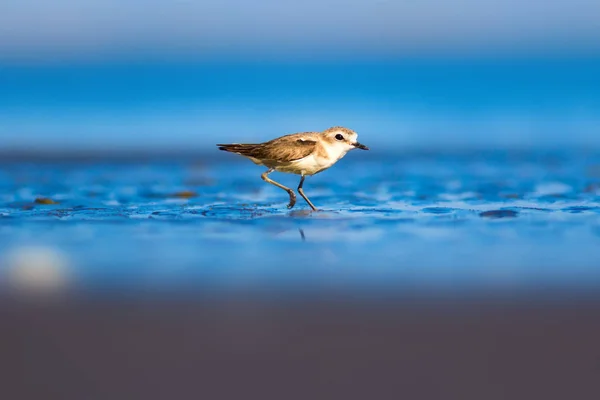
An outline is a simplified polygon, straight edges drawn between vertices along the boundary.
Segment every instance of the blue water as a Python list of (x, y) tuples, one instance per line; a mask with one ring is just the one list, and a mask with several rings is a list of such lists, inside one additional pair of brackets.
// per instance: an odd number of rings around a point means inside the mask
[(194, 149), (200, 152), (212, 150), (213, 143), (221, 141), (260, 141), (295, 131), (321, 130), (334, 125), (347, 126), (357, 131), (366, 143), (400, 151), (410, 148), (481, 148), (512, 147), (533, 149), (569, 146), (598, 146), (597, 133), (600, 126), (600, 57), (563, 57), (463, 59), (447, 57), (364, 61), (358, 57), (353, 60), (330, 62), (278, 62), (203, 60), (180, 62), (116, 62), (43, 65), (0, 65), (0, 135), (3, 139), (0, 149), (100, 149), (107, 151), (122, 149)]
[[(47, 249), (59, 254), (70, 283), (75, 288), (133, 288), (155, 290), (191, 287), (195, 290), (294, 288), (303, 289), (389, 291), (397, 293), (420, 291), (524, 291), (546, 288), (582, 290), (600, 288), (600, 153), (576, 151), (545, 152), (405, 153), (385, 157), (354, 151), (327, 172), (307, 179), (304, 190), (321, 211), (311, 213), (300, 197), (296, 209), (286, 210), (287, 194), (259, 179), (263, 169), (231, 154), (217, 152), (192, 159), (150, 161), (67, 163), (0, 163), (0, 276), (10, 276), (17, 253)], [(272, 177), (293, 188), (297, 183), (297, 176), (273, 173)], [(59, 204), (38, 204), (36, 198), (48, 198)]]
[[(600, 140), (600, 57), (483, 59), (434, 58), (363, 61), (358, 57), (354, 60), (330, 62), (275, 62), (206, 60), (62, 64), (0, 65), (0, 278), (20, 285), (36, 276), (65, 275), (71, 288), (133, 287), (159, 290), (189, 286), (200, 291), (224, 288), (307, 288), (445, 292), (536, 290), (546, 288), (596, 288), (600, 286), (599, 251)], [(360, 141), (372, 148), (371, 152), (353, 152), (333, 168), (306, 181), (306, 193), (323, 212), (310, 213), (300, 197), (294, 211), (286, 210), (287, 195), (259, 179), (262, 169), (234, 155), (218, 152), (215, 143), (264, 141), (286, 133), (323, 129), (338, 124), (357, 130)], [(295, 176), (273, 174), (289, 187), (298, 184)]]

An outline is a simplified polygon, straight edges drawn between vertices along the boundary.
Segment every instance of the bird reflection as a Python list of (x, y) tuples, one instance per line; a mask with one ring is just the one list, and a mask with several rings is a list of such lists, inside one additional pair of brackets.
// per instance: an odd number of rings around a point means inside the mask
[(306, 241), (306, 239), (305, 234), (303, 229), (299, 228), (299, 230), (302, 241)]

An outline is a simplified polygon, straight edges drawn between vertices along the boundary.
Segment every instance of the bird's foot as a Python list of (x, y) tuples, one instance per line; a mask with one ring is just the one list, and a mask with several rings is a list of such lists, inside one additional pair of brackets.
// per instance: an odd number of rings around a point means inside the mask
[(288, 209), (292, 209), (295, 206), (296, 202), (296, 198), (294, 194), (292, 193), (290, 193), (290, 201), (287, 207)]

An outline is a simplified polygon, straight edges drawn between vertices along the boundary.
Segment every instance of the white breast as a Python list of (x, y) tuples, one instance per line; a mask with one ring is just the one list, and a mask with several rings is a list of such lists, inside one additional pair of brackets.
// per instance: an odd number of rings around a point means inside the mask
[(295, 161), (291, 163), (296, 173), (307, 175), (312, 175), (320, 171), (329, 167), (332, 163), (327, 164), (326, 160), (325, 160), (312, 154), (311, 155)]
[(326, 156), (320, 156), (313, 154), (299, 160), (293, 162), (292, 165), (300, 171), (295, 173), (303, 173), (306, 175), (313, 175), (330, 167), (343, 157), (351, 147), (339, 144), (339, 145), (329, 146), (325, 148), (326, 152)]

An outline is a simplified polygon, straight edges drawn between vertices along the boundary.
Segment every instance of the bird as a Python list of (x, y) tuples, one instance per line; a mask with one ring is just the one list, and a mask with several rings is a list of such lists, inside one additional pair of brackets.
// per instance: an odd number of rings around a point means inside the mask
[(260, 176), (264, 181), (286, 191), (289, 195), (288, 209), (292, 209), (296, 203), (296, 196), (293, 190), (269, 178), (269, 174), (275, 171), (279, 172), (296, 174), (301, 176), (297, 190), (314, 212), (318, 210), (305, 194), (303, 188), (305, 177), (314, 175), (331, 167), (351, 150), (356, 149), (369, 150), (369, 148), (357, 141), (357, 132), (341, 126), (335, 126), (320, 132), (302, 132), (285, 135), (266, 142), (254, 144), (217, 144), (219, 150), (225, 151), (241, 155), (249, 159), (254, 163), (269, 168)]

